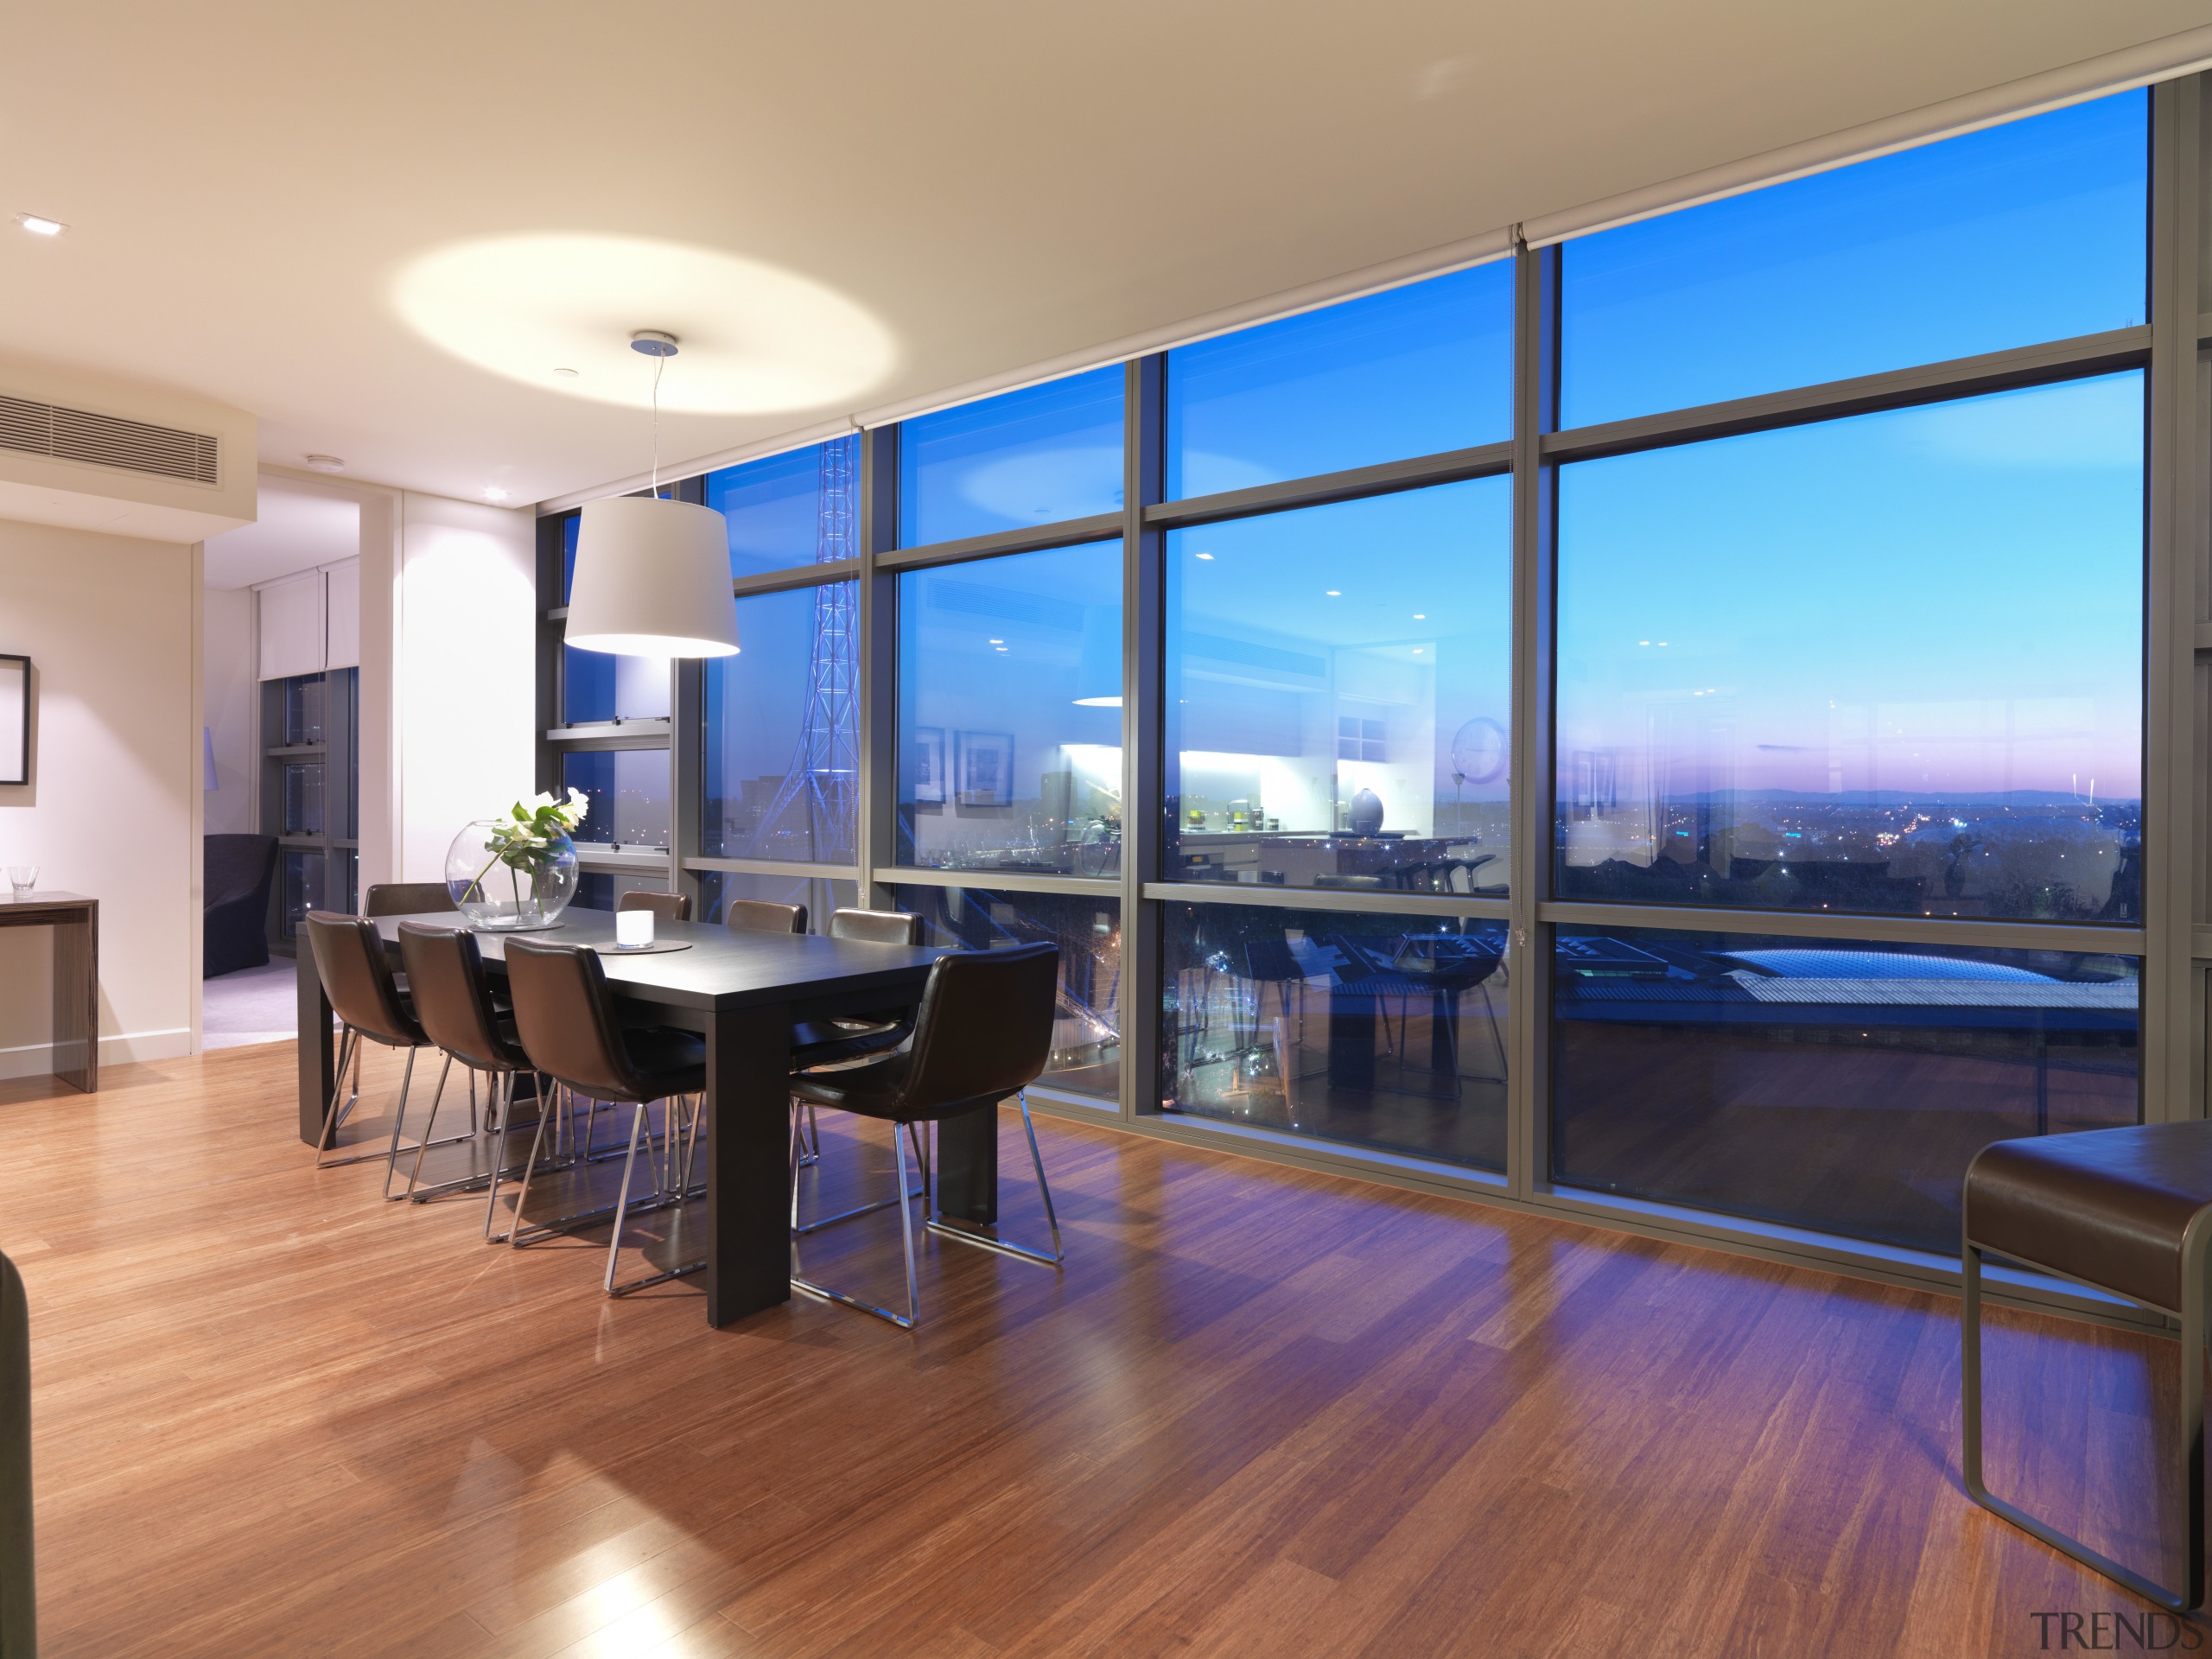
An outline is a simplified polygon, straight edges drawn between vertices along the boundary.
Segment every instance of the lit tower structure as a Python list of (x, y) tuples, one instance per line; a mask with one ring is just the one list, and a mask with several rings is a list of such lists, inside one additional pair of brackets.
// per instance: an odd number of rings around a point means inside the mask
[[(776, 856), (786, 820), (803, 804), (804, 818), (790, 827), (804, 832), (810, 861), (842, 863), (854, 859), (858, 796), (857, 584), (846, 582), (819, 584), (814, 590), (808, 701), (795, 753), (773, 799), (756, 826), (747, 849), (751, 855)], [(846, 438), (822, 444), (819, 449), (817, 564), (855, 557), (856, 510), (855, 484), (856, 439)]]

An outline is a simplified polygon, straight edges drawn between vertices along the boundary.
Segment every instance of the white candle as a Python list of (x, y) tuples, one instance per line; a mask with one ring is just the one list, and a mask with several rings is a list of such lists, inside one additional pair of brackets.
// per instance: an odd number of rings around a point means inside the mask
[(617, 944), (620, 947), (632, 948), (652, 944), (654, 913), (648, 910), (619, 911), (616, 914)]

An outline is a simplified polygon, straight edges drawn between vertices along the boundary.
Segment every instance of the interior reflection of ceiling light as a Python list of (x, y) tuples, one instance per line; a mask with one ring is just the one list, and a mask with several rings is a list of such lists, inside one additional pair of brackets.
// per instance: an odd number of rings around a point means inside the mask
[(1325, 590), (1325, 596), (1333, 597), (1341, 596), (1341, 590)]
[(995, 645), (1000, 645), (1004, 643), (1002, 639), (992, 638), (987, 642)]
[(16, 221), (26, 232), (41, 236), (54, 237), (61, 234), (67, 227), (62, 222), (29, 213), (16, 214)]
[(1413, 620), (1426, 620), (1426, 613), (1414, 613)]
[(1199, 552), (1195, 556), (1198, 560), (1211, 562), (1214, 558), (1214, 555), (1207, 552)]
[[(626, 350), (633, 320), (646, 315), (683, 340), (684, 370), (669, 380), (664, 401), (671, 411), (697, 414), (766, 413), (855, 403), (887, 378), (897, 359), (896, 342), (873, 313), (810, 277), (737, 255), (671, 241), (605, 233), (548, 232), (495, 237), (445, 245), (416, 257), (399, 272), (391, 289), (392, 304), (409, 326), (453, 355), (504, 378), (599, 402), (645, 408), (650, 394)], [(548, 364), (577, 371), (546, 379)]]
[(343, 470), (346, 464), (342, 458), (325, 454), (311, 454), (304, 456), (304, 464), (308, 469), (326, 473), (334, 473)]

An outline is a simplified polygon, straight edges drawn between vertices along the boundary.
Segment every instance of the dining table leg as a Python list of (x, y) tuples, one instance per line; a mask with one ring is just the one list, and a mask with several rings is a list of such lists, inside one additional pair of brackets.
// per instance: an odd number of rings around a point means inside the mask
[(999, 1109), (995, 1106), (942, 1121), (938, 1127), (935, 1183), (938, 1213), (979, 1225), (995, 1225), (998, 1217), (998, 1166), (997, 1147)]
[(707, 1029), (706, 1146), (706, 1287), (709, 1324), (721, 1328), (791, 1298), (789, 1073), (792, 1019), (785, 1006), (755, 1006), (709, 1014)]
[(320, 1147), (336, 1080), (332, 1007), (326, 997), (313, 951), (303, 930), (296, 942), (297, 985), (297, 1058), (299, 1089), (299, 1134), (302, 1142)]

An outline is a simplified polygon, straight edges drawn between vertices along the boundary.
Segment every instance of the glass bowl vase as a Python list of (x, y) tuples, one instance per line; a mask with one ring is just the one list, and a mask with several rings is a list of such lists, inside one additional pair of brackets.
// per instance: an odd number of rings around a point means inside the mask
[(576, 894), (581, 877), (574, 842), (565, 835), (556, 835), (501, 855), (494, 848), (493, 830), (514, 827), (499, 820), (479, 819), (466, 824), (450, 845), (446, 864), (447, 887), (456, 906), (474, 927), (493, 931), (533, 931), (553, 926)]

